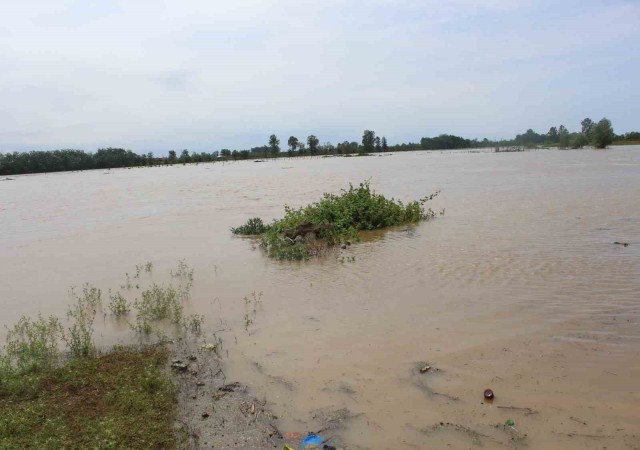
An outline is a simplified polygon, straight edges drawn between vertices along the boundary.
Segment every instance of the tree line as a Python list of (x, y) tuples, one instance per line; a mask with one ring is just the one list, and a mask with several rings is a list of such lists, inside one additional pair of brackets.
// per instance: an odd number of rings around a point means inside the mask
[(328, 141), (322, 144), (316, 135), (309, 135), (306, 139), (301, 140), (294, 136), (288, 137), (286, 149), (282, 152), (280, 139), (274, 134), (269, 137), (266, 145), (240, 150), (223, 149), (209, 153), (205, 152), (190, 152), (186, 148), (179, 154), (174, 150), (170, 150), (167, 157), (155, 157), (153, 153), (139, 154), (120, 148), (102, 148), (93, 153), (72, 149), (43, 151), (0, 153), (0, 175), (130, 167), (180, 164), (206, 162), (225, 160), (244, 160), (256, 158), (270, 158), (299, 156), (368, 154), (374, 152), (391, 152), (417, 150), (440, 150), (503, 147), (523, 147), (552, 146), (562, 148), (582, 148), (588, 145), (603, 149), (615, 141), (633, 143), (640, 140), (640, 132), (630, 132), (623, 135), (616, 135), (610, 121), (604, 118), (597, 123), (586, 117), (581, 123), (580, 131), (570, 132), (563, 124), (558, 127), (552, 126), (547, 133), (539, 134), (530, 129), (510, 140), (467, 139), (459, 136), (444, 134), (434, 137), (424, 137), (417, 143), (388, 144), (386, 137), (376, 135), (374, 130), (364, 130), (360, 142), (346, 141), (334, 145)]

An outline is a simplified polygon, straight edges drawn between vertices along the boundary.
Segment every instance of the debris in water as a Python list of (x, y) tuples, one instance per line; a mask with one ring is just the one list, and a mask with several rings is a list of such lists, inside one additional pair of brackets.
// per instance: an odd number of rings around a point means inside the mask
[(217, 344), (208, 343), (203, 345), (202, 346), (201, 348), (206, 350), (215, 351), (217, 348)]
[(184, 363), (183, 363), (179, 360), (174, 360), (171, 364), (171, 368), (177, 371), (185, 372), (188, 368), (188, 365)]
[(515, 426), (515, 422), (511, 419), (507, 419), (509, 420), (506, 420), (505, 425), (509, 427), (513, 427)]
[(423, 374), (427, 372), (431, 369), (431, 366), (427, 365), (425, 365), (419, 369), (421, 374), (422, 372)]
[(302, 450), (320, 449), (331, 450), (336, 450), (334, 446), (326, 445), (332, 438), (325, 438), (319, 435), (314, 434), (310, 433), (307, 437), (302, 440), (300, 448)]
[(625, 247), (629, 246), (630, 244), (627, 242), (620, 242), (616, 241), (615, 243), (614, 241), (614, 245), (621, 245)]
[(493, 400), (494, 398), (494, 392), (490, 389), (486, 389), (483, 394), (485, 399), (488, 400)]

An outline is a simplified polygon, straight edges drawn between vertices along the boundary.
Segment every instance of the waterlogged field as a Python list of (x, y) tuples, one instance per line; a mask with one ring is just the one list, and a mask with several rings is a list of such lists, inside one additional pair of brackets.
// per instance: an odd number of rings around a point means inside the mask
[[(193, 272), (179, 275), (189, 287), (189, 299), (179, 302), (181, 326), (202, 327), (203, 340), (217, 336), (228, 379), (246, 382), (256, 396), (268, 399), (282, 432), (307, 432), (332, 424), (330, 433), (353, 448), (538, 448), (553, 449), (638, 448), (640, 438), (640, 260), (640, 146), (629, 146), (603, 151), (542, 151), (515, 153), (422, 152), (360, 158), (301, 159), (20, 176), (0, 183), (1, 325), (13, 326), (21, 316), (56, 315), (64, 322), (70, 303), (69, 288), (87, 283), (102, 290), (105, 314), (96, 316), (93, 333), (99, 348), (136, 341), (146, 323), (125, 318), (139, 310), (151, 318), (159, 311), (145, 307), (142, 291), (150, 286), (167, 287), (175, 278), (177, 261), (183, 260)], [(232, 235), (230, 229), (256, 216), (268, 221), (283, 217), (285, 204), (296, 208), (368, 178), (376, 192), (407, 202), (441, 191), (428, 205), (444, 215), (420, 224), (366, 233), (360, 242), (305, 261), (281, 261), (267, 257), (256, 239)], [(496, 393), (492, 404), (484, 401), (482, 393), (488, 387)], [(174, 312), (167, 303), (169, 323)]]

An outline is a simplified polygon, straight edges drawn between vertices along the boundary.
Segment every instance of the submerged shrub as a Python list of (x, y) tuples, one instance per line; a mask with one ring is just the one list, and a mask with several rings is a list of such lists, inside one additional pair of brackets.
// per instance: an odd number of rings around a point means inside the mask
[(111, 312), (114, 316), (119, 317), (129, 314), (131, 308), (129, 303), (126, 298), (125, 299), (119, 291), (115, 294), (110, 294), (110, 298), (111, 300), (108, 306)]
[(73, 321), (68, 330), (63, 336), (72, 357), (87, 357), (95, 355), (95, 346), (93, 340), (93, 325), (97, 311), (101, 306), (101, 290), (86, 284), (85, 284), (82, 291), (82, 295), (76, 294), (74, 288), (71, 289), (71, 297), (76, 301), (69, 309), (66, 316)]
[(255, 217), (248, 220), (245, 224), (235, 228), (231, 228), (232, 233), (238, 235), (259, 235), (265, 232), (269, 229), (269, 226), (265, 225), (261, 218)]
[(1, 362), (6, 371), (13, 367), (22, 373), (55, 367), (59, 359), (59, 342), (63, 329), (59, 320), (52, 316), (45, 319), (40, 315), (34, 320), (23, 316), (8, 332), (5, 353)]
[(152, 323), (156, 321), (167, 320), (173, 323), (180, 323), (182, 318), (183, 306), (180, 301), (184, 298), (183, 294), (170, 285), (166, 287), (155, 284), (151, 288), (142, 292), (142, 299), (133, 303), (137, 311), (136, 322), (132, 327), (138, 332), (145, 334), (150, 334), (153, 330)]
[[(321, 254), (327, 248), (351, 240), (359, 240), (359, 231), (372, 230), (410, 223), (415, 223), (435, 217), (435, 212), (430, 208), (425, 208), (425, 203), (437, 196), (439, 191), (423, 198), (406, 204), (393, 198), (388, 199), (372, 190), (369, 182), (365, 181), (356, 187), (350, 184), (349, 188), (338, 195), (325, 193), (320, 201), (298, 209), (285, 206), (285, 214), (283, 218), (275, 221), (261, 232), (262, 238), (262, 246), (270, 255), (279, 259), (298, 260)], [(251, 219), (247, 224), (231, 230), (237, 234), (249, 229), (262, 221), (258, 219)]]

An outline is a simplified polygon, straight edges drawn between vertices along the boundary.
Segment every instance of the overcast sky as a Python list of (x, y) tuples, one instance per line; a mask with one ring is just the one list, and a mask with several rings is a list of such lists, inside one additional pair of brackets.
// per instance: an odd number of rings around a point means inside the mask
[(412, 0), (224, 0), (149, 0), (95, 1), (23, 0), (4, 3), (0, 10), (0, 151), (116, 146), (159, 153), (182, 148), (198, 151), (243, 148), (265, 144), (270, 134), (275, 132), (284, 144), (289, 136), (317, 135), (322, 143), (360, 140), (365, 127), (387, 137), (390, 145), (448, 132), (470, 138), (509, 138), (530, 128), (542, 133), (561, 124), (575, 131), (584, 117), (611, 119), (617, 133), (640, 129), (640, 1)]

